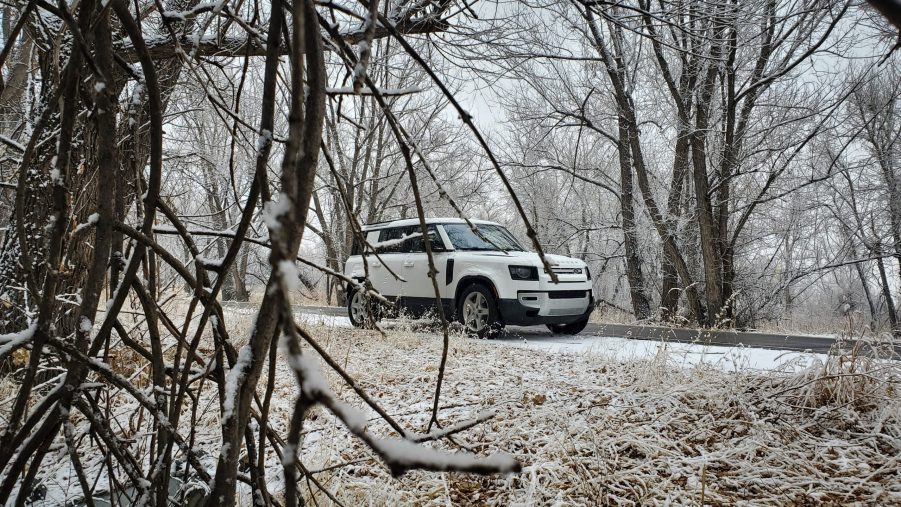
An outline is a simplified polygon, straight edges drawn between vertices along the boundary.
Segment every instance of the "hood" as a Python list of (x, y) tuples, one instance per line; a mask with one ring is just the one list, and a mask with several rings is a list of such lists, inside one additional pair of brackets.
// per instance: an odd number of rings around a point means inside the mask
[[(542, 264), (539, 255), (534, 252), (512, 251), (508, 252), (490, 251), (473, 251), (468, 253), (480, 256), (493, 257), (505, 257), (527, 265), (532, 265), (539, 266)], [(545, 254), (545, 257), (553, 268), (554, 266), (565, 267), (583, 267), (587, 265), (579, 259), (553, 254)]]

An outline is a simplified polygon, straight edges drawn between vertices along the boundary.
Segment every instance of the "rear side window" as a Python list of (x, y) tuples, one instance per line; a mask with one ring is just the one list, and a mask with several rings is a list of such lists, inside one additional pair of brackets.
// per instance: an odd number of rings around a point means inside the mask
[(410, 227), (396, 227), (381, 230), (379, 234), (377, 249), (378, 253), (406, 253), (410, 252), (411, 243), (411, 239), (403, 239), (411, 234)]
[[(440, 251), (444, 251), (445, 247), (443, 241), (438, 233), (436, 225), (428, 225), (427, 228), (429, 241), (433, 252)], [(418, 235), (410, 239), (410, 253), (425, 253), (425, 244), (421, 235)], [(412, 226), (408, 234), (412, 235), (421, 231), (421, 226)]]

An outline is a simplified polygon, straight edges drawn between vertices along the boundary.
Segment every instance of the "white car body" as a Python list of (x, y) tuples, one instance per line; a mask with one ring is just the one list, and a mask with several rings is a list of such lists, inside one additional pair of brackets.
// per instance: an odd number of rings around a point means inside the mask
[[(426, 220), (431, 233), (438, 289), (447, 318), (454, 318), (460, 305), (460, 296), (472, 283), (488, 287), (495, 299), (500, 325), (565, 325), (586, 320), (593, 309), (592, 282), (587, 265), (582, 260), (558, 255), (546, 254), (546, 258), (557, 277), (557, 282), (553, 282), (537, 253), (510, 249), (496, 249), (497, 243), (491, 243), (491, 250), (469, 250), (460, 246), (466, 244), (484, 243), (489, 237), (507, 241), (505, 233), (517, 248), (522, 248), (500, 224), (479, 220), (471, 220), (479, 229), (478, 237), (472, 233), (464, 220), (457, 218), (435, 218)], [(366, 255), (358, 245), (345, 263), (345, 275), (357, 281), (369, 280), (373, 288), (399, 306), (417, 313), (435, 307), (435, 290), (428, 275), (429, 267), (418, 219), (407, 219), (364, 226), (363, 231), (366, 237)], [(528, 272), (531, 279), (514, 279), (513, 271), (522, 274)], [(511, 270), (510, 265), (522, 269)]]

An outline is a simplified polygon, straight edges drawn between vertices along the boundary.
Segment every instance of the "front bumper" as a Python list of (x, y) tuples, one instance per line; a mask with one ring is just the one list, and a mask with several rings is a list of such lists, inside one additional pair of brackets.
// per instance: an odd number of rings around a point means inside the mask
[(579, 290), (519, 291), (516, 299), (499, 299), (498, 308), (502, 320), (505, 324), (525, 326), (547, 324), (567, 324), (588, 318), (594, 308), (593, 296), (590, 290)]

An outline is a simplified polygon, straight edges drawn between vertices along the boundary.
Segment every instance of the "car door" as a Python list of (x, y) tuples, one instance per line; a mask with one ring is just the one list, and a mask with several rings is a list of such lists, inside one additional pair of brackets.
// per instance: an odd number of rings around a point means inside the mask
[(382, 230), (366, 231), (366, 240), (368, 244), (365, 246), (358, 246), (357, 251), (366, 251), (362, 256), (366, 266), (361, 266), (354, 272), (360, 276), (367, 274), (372, 287), (382, 295), (396, 295), (396, 287), (392, 290), (388, 277), (386, 277), (387, 272), (380, 258), (382, 254), (377, 247), (375, 254), (368, 245), (373, 245), (377, 245)]
[(372, 259), (373, 264), (381, 264), (378, 268), (378, 280), (373, 279), (373, 283), (383, 295), (394, 297), (402, 296), (404, 283), (396, 277), (404, 277), (403, 269), (404, 257), (409, 254), (410, 241), (404, 239), (408, 234), (409, 227), (390, 227), (381, 230), (378, 237), (376, 250), (379, 254), (377, 259)]
[[(429, 271), (428, 255), (425, 250), (425, 241), (421, 235), (411, 239), (409, 251), (404, 257), (402, 263), (403, 277), (409, 281), (401, 286), (402, 295), (409, 300), (411, 304), (421, 306), (430, 306), (434, 304), (435, 293), (432, 282), (428, 275)], [(428, 237), (431, 244), (435, 267), (439, 272), (443, 271), (446, 262), (447, 250), (435, 225), (428, 225)], [(410, 234), (421, 232), (420, 225), (411, 228)], [(439, 283), (439, 292), (445, 287), (444, 283)]]

